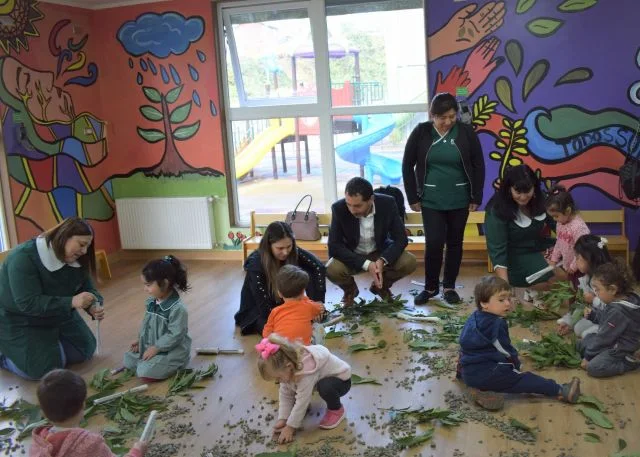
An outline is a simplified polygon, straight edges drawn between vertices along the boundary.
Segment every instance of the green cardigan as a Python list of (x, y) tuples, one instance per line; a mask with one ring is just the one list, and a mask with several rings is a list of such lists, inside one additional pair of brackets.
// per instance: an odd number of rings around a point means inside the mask
[[(544, 268), (548, 265), (544, 257), (544, 252), (555, 244), (555, 239), (551, 238), (549, 232), (555, 228), (555, 223), (547, 214), (543, 213), (533, 218), (529, 218), (519, 213), (517, 220), (505, 221), (498, 216), (489, 208), (486, 213), (484, 227), (489, 255), (494, 267), (507, 267), (509, 282), (513, 287), (527, 287), (526, 277)], [(553, 273), (549, 273), (535, 282), (541, 282), (547, 280)]]
[(101, 303), (103, 299), (96, 290), (90, 276), (86, 269), (65, 264), (55, 271), (51, 271), (45, 267), (38, 252), (35, 238), (22, 244), (11, 251), (0, 268), (0, 352), (7, 357), (21, 370), (31, 377), (40, 378), (50, 370), (62, 367), (59, 341), (63, 339), (71, 344), (88, 359), (95, 353), (96, 341), (91, 331), (78, 312), (71, 305), (73, 296), (84, 291), (94, 294)]

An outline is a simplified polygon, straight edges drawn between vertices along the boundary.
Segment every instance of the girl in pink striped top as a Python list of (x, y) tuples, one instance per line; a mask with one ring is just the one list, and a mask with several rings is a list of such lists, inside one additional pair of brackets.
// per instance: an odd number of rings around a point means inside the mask
[(556, 230), (557, 240), (555, 246), (551, 255), (550, 264), (560, 267), (569, 274), (569, 277), (575, 285), (579, 273), (577, 268), (574, 247), (577, 240), (580, 236), (590, 233), (589, 229), (584, 221), (580, 216), (574, 201), (570, 193), (562, 185), (556, 185), (551, 188), (545, 204), (547, 213), (557, 222)]

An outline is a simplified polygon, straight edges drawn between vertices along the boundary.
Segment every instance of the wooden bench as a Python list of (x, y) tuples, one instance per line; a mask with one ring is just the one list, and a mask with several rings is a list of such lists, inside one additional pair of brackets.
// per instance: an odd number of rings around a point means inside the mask
[[(625, 218), (624, 209), (616, 210), (589, 210), (581, 211), (580, 215), (590, 228), (592, 234), (604, 237), (608, 240), (607, 248), (611, 254), (623, 256), (627, 265), (630, 265), (630, 253), (629, 240), (626, 234), (625, 227)], [(604, 229), (612, 225), (619, 226), (619, 233), (615, 234), (603, 234)]]
[[(589, 226), (593, 234), (598, 234), (607, 238), (609, 251), (613, 254), (622, 255), (628, 265), (630, 261), (629, 244), (625, 229), (624, 209), (617, 210), (593, 210), (581, 211), (581, 216)], [(269, 223), (276, 221), (285, 221), (286, 213), (279, 213), (265, 214), (252, 211), (251, 215), (250, 230), (251, 236), (243, 241), (243, 264), (250, 252), (257, 249), (262, 238), (261, 234)], [(464, 252), (487, 252), (486, 241), (483, 229), (485, 211), (477, 211), (469, 214), (463, 245)], [(407, 251), (420, 254), (425, 251), (425, 235), (419, 235), (423, 230), (421, 213), (408, 212), (405, 224), (410, 233)], [(320, 230), (323, 235), (321, 239), (316, 241), (297, 241), (299, 246), (324, 258), (328, 258), (328, 230), (331, 220), (331, 214), (325, 213), (318, 213)], [(612, 225), (619, 225), (619, 233), (613, 235), (603, 234), (603, 228)], [(489, 272), (494, 271), (491, 262), (487, 253), (487, 267)]]
[[(272, 221), (285, 221), (286, 213), (273, 213), (269, 214), (252, 212), (250, 218), (250, 236), (243, 241), (243, 264), (249, 254), (259, 246), (264, 230)], [(486, 242), (484, 236), (480, 235), (481, 231), (481, 226), (484, 222), (484, 212), (475, 212), (470, 214), (465, 234), (464, 247), (465, 251), (479, 251), (486, 252)], [(316, 241), (297, 241), (298, 246), (311, 252), (322, 258), (328, 258), (328, 232), (331, 221), (331, 213), (318, 213), (320, 231), (323, 235), (321, 239)], [(407, 213), (406, 227), (410, 232), (407, 251), (415, 253), (423, 253), (425, 248), (425, 236), (417, 234), (423, 231), (421, 213)]]

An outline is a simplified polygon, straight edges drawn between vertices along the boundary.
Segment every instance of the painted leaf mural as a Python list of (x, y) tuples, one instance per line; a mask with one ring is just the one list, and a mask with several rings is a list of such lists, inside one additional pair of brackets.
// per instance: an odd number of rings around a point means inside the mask
[(519, 75), (521, 70), (524, 56), (522, 45), (516, 40), (509, 40), (505, 46), (505, 52), (508, 60), (513, 69), (517, 77)]
[(525, 78), (522, 91), (522, 99), (526, 102), (529, 97), (531, 93), (545, 78), (549, 71), (549, 62), (546, 60), (540, 60), (535, 63), (528, 72)]
[(569, 71), (563, 75), (556, 81), (555, 86), (558, 86), (564, 84), (579, 83), (584, 82), (589, 80), (593, 77), (593, 73), (590, 68), (582, 67), (580, 68), (576, 68)]
[(521, 14), (525, 13), (531, 9), (534, 5), (536, 2), (536, 0), (518, 0), (516, 7), (516, 12), (517, 14)]
[(562, 25), (564, 21), (552, 18), (540, 18), (532, 21), (527, 24), (527, 29), (533, 34), (538, 37), (547, 37), (553, 35)]
[(588, 9), (594, 6), (598, 3), (598, 0), (567, 0), (558, 6), (558, 10), (565, 12), (580, 12)]

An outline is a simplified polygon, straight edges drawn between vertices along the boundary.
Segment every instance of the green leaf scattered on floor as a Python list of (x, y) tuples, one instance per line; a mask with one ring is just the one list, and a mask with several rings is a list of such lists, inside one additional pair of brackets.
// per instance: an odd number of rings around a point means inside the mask
[(352, 374), (351, 379), (351, 381), (352, 385), (365, 384), (383, 385), (377, 380), (377, 379), (369, 377), (362, 377), (356, 374)]
[(296, 453), (293, 451), (281, 451), (279, 452), (268, 452), (256, 454), (255, 457), (296, 457)]
[(358, 352), (362, 351), (380, 349), (385, 348), (387, 344), (385, 340), (381, 340), (375, 344), (367, 344), (361, 343), (350, 345), (348, 348), (349, 352), (353, 353), (354, 352)]
[(0, 441), (3, 441), (8, 439), (15, 433), (16, 429), (11, 427), (6, 428), (0, 429)]
[(514, 418), (510, 418), (509, 423), (512, 427), (525, 431), (532, 435), (535, 439), (537, 436), (534, 430), (530, 427)]
[(609, 429), (613, 429), (613, 423), (601, 412), (597, 409), (585, 406), (583, 407), (577, 407), (576, 409), (580, 412), (592, 423), (602, 428)]
[(584, 433), (584, 441), (593, 443), (597, 443), (601, 442), (600, 436), (594, 433)]
[(113, 379), (110, 374), (110, 369), (106, 368), (101, 370), (100, 370), (94, 375), (89, 384), (93, 389), (101, 393), (108, 391), (112, 391), (121, 386), (133, 377), (135, 373), (133, 371), (126, 369)]
[(336, 331), (338, 330), (333, 330), (331, 331), (326, 333), (325, 338), (326, 339), (332, 339), (359, 334), (363, 332), (357, 330), (353, 331), (349, 330), (344, 330)]
[(620, 451), (624, 450), (627, 446), (627, 444), (625, 440), (623, 439), (619, 439), (618, 442), (618, 451)]
[(536, 369), (551, 366), (562, 366), (570, 368), (579, 368), (582, 359), (576, 348), (575, 340), (571, 338), (568, 342), (555, 333), (550, 333), (543, 336), (539, 342), (531, 341), (523, 345), (518, 345), (521, 350), (521, 355), (529, 357), (534, 360)]
[(598, 399), (594, 396), (586, 395), (580, 395), (577, 402), (578, 403), (582, 404), (586, 404), (597, 409), (602, 412), (606, 412), (606, 408), (604, 404)]
[(399, 413), (413, 416), (417, 421), (419, 423), (427, 423), (435, 420), (440, 421), (443, 425), (452, 426), (456, 426), (466, 421), (464, 417), (459, 413), (453, 412), (452, 410), (440, 408), (431, 408), (426, 410), (420, 409), (403, 412)]
[(202, 370), (199, 369), (195, 370), (191, 369), (179, 370), (172, 379), (169, 384), (169, 388), (167, 394), (169, 396), (180, 394), (189, 389), (198, 388), (202, 388), (202, 386), (198, 386), (197, 383), (206, 378), (211, 378), (217, 373), (218, 369), (217, 364), (211, 363), (206, 369)]
[(414, 435), (396, 439), (395, 438), (394, 443), (402, 448), (411, 448), (428, 441), (432, 439), (434, 433), (434, 429), (431, 429), (421, 435)]

